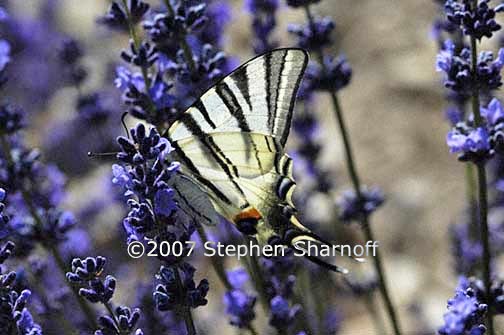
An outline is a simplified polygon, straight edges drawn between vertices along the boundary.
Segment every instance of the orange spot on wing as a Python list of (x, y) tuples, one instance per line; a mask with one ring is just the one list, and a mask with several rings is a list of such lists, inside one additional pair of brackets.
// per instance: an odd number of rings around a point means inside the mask
[(257, 220), (262, 219), (262, 215), (260, 213), (257, 209), (252, 207), (243, 211), (234, 217), (233, 221), (236, 222), (246, 219), (255, 219)]

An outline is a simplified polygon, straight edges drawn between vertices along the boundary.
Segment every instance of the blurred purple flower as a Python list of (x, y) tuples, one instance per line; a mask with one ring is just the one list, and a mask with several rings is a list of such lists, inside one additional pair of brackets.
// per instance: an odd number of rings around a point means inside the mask
[(494, 32), (498, 31), (501, 27), (495, 20), (496, 13), (504, 11), (504, 5), (500, 4), (494, 8), (489, 5), (490, 0), (478, 0), (476, 9), (475, 9), (469, 1), (447, 0), (445, 3), (445, 8), (447, 19), (452, 23), (461, 26), (464, 34), (472, 36), (480, 41), (484, 37), (491, 38)]
[(344, 191), (342, 196), (337, 201), (340, 208), (340, 218), (343, 222), (348, 223), (355, 221), (362, 221), (362, 217), (367, 217), (373, 213), (376, 209), (382, 205), (385, 200), (383, 193), (378, 187), (367, 188), (366, 186), (361, 189), (360, 197), (352, 190)]
[(332, 43), (331, 34), (335, 27), (334, 21), (329, 17), (319, 18), (321, 17), (316, 17), (313, 22), (302, 25), (296, 24), (290, 24), (288, 28), (289, 32), (297, 37), (298, 39), (297, 45), (301, 48), (311, 51), (315, 51), (320, 50)]
[(455, 295), (453, 299), (448, 300), (448, 311), (444, 316), (444, 320), (445, 324), (438, 330), (439, 334), (444, 335), (479, 335), (484, 334), (486, 329), (484, 325), (483, 318), (487, 311), (487, 305), (482, 303), (476, 298), (474, 290), (468, 286), (467, 278), (461, 277), (459, 281), (459, 284), (455, 291)]
[(336, 59), (330, 56), (326, 56), (324, 59), (324, 65), (322, 66), (313, 62), (308, 68), (305, 79), (312, 90), (319, 91), (337, 92), (349, 84), (352, 76), (352, 70), (348, 62), (344, 56), (341, 56)]
[(254, 296), (247, 293), (244, 287), (249, 280), (248, 273), (242, 268), (239, 268), (227, 271), (227, 276), (232, 289), (228, 291), (224, 294), (223, 301), (226, 308), (225, 312), (230, 316), (230, 324), (239, 328), (249, 328), (251, 323), (255, 318), (255, 314), (254, 309), (257, 298)]
[(278, 46), (278, 42), (269, 40), (276, 25), (276, 12), (279, 6), (279, 0), (247, 0), (245, 3), (245, 7), (253, 17), (252, 26), (255, 41), (253, 43), (255, 54), (261, 54)]

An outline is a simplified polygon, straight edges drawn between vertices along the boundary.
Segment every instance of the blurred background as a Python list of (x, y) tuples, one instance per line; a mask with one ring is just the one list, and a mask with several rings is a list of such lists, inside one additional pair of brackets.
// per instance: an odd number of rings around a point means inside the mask
[[(339, 95), (352, 139), (358, 168), (365, 184), (381, 186), (386, 196), (386, 202), (373, 218), (373, 224), (384, 260), (391, 292), (407, 334), (432, 333), (441, 325), (447, 299), (452, 296), (457, 279), (454, 273), (449, 231), (449, 225), (459, 220), (464, 206), (464, 168), (448, 151), (444, 140), (448, 127), (443, 115), (443, 93), (441, 79), (434, 66), (437, 46), (431, 36), (432, 24), (439, 11), (434, 1), (325, 0), (315, 7), (316, 14), (334, 17), (337, 24), (334, 51), (345, 54), (353, 69), (352, 83)], [(110, 2), (102, 0), (36, 0), (12, 1), (7, 4), (11, 15), (25, 22), (23, 34), (38, 41), (23, 49), (15, 59), (10, 75), (10, 99), (27, 108), (29, 124), (27, 133), (30, 144), (42, 148), (45, 161), (54, 163), (67, 174), (68, 196), (64, 203), (82, 218), (78, 228), (91, 232), (86, 238), (93, 240), (85, 255), (107, 254), (111, 266), (107, 270), (121, 278), (116, 301), (130, 302), (134, 298), (129, 286), (142, 278), (142, 270), (131, 273), (131, 267), (142, 269), (144, 260), (131, 261), (126, 254), (124, 238), (120, 224), (126, 210), (111, 201), (106, 185), (110, 184), (110, 161), (90, 161), (85, 152), (113, 150), (115, 137), (124, 133), (119, 123), (123, 107), (113, 83), (115, 65), (119, 63), (120, 50), (127, 47), (128, 37), (112, 33), (95, 23), (106, 11)], [(115, 112), (104, 128), (86, 128), (74, 123), (78, 90), (61, 85), (55, 58), (60, 41), (70, 36), (81, 42), (85, 51), (83, 62), (90, 76), (81, 88), (82, 92), (107, 92), (106, 107)], [(305, 207), (315, 215), (329, 206), (339, 192), (351, 186), (346, 170), (339, 133), (328, 97), (321, 95), (317, 100), (315, 111), (321, 125), (318, 136), (323, 144), (321, 164), (330, 174), (338, 190), (333, 197), (315, 200)], [(250, 42), (251, 18), (242, 1), (230, 0), (233, 15), (226, 29), (225, 51), (241, 63), (254, 55)], [(215, 320), (215, 314), (222, 310), (219, 284), (210, 268), (204, 264), (198, 267), (197, 277), (209, 277), (212, 286), (208, 307), (197, 309), (194, 318), (205, 327), (204, 333), (234, 334), (236, 330), (229, 326), (225, 314)], [(339, 334), (373, 334), (374, 327), (365, 307), (350, 295), (342, 294), (333, 302), (343, 319)], [(287, 32), (287, 24), (304, 22), (304, 12), (286, 7), (283, 3), (274, 35), (283, 47), (295, 44)], [(302, 139), (293, 137), (289, 144), (293, 151)], [(333, 221), (329, 209), (325, 221), (329, 226)], [(309, 286), (317, 287), (317, 279), (309, 278)], [(301, 177), (298, 193), (304, 191)], [(153, 275), (145, 270), (144, 280)]]

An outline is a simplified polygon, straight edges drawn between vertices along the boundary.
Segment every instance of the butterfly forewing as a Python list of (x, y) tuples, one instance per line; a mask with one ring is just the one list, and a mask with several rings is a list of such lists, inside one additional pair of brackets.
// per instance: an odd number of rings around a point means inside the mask
[[(307, 53), (300, 49), (279, 49), (260, 56), (244, 64), (210, 89), (191, 107), (187, 111), (184, 116), (169, 129), (169, 136), (174, 142), (188, 137), (219, 132), (252, 132), (270, 135), (276, 138), (283, 146), (289, 133), (295, 96), (308, 60)], [(196, 127), (187, 126), (191, 118)], [(198, 130), (199, 135), (193, 131)]]

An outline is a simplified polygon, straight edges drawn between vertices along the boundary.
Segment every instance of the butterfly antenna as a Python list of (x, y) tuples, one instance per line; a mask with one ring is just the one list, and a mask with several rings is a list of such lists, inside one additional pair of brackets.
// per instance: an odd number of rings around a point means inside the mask
[(129, 114), (128, 112), (124, 112), (121, 117), (121, 122), (126, 134), (127, 138), (130, 139), (130, 134), (128, 128), (126, 124), (125, 119), (128, 115)]
[(91, 158), (96, 158), (107, 157), (114, 156), (118, 154), (118, 152), (111, 152), (101, 153), (89, 152), (88, 151), (87, 156)]
[(338, 265), (331, 264), (311, 255), (304, 255), (304, 257), (315, 264), (333, 272), (340, 273), (345, 275), (349, 273), (349, 270), (345, 268), (337, 266)]
[[(322, 238), (316, 234), (312, 232), (307, 232), (305, 234), (315, 240), (315, 242), (325, 245), (330, 246), (337, 249), (337, 250), (341, 252), (341, 248), (337, 245), (326, 240)], [(361, 263), (365, 262), (365, 259), (360, 257), (355, 257), (351, 255), (348, 255), (349, 258), (357, 262)]]

